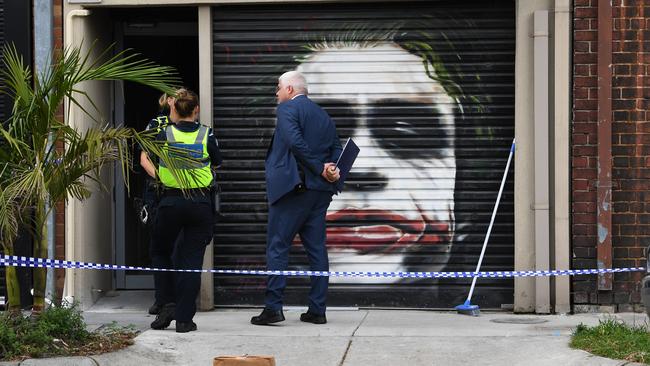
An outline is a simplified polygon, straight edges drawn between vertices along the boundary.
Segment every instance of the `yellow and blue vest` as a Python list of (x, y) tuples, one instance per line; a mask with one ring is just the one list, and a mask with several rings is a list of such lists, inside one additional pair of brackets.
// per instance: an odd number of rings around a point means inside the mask
[[(181, 177), (180, 182), (176, 179), (169, 169), (161, 160), (158, 171), (159, 177), (164, 186), (168, 188), (181, 188), (185, 189), (200, 188), (205, 188), (210, 186), (213, 178), (210, 165), (210, 160), (207, 147), (208, 131), (208, 127), (200, 126), (196, 131), (190, 132), (184, 132), (176, 128), (172, 123), (165, 127), (166, 139), (165, 147), (168, 152), (167, 147), (172, 147), (176, 149), (168, 154), (173, 159), (175, 167), (178, 169), (177, 176)], [(189, 162), (187, 158), (193, 159)]]

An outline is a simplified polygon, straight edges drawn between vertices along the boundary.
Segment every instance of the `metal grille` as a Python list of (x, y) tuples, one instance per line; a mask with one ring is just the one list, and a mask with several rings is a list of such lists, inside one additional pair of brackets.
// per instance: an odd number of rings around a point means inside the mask
[[(308, 77), (310, 97), (322, 105), (335, 120), (341, 139), (352, 137), (362, 150), (342, 194), (335, 196), (328, 212), (328, 243), (331, 270), (416, 271), (473, 270), (485, 235), (514, 132), (515, 1), (432, 1), (411, 3), (225, 6), (213, 7), (214, 53), (214, 125), (225, 160), (220, 175), (226, 219), (217, 225), (215, 236), (215, 266), (221, 268), (264, 268), (267, 210), (265, 201), (264, 160), (275, 123), (275, 87), (280, 73), (297, 68)], [(440, 308), (460, 304), (469, 289), (467, 280), (331, 279), (328, 305)], [(484, 270), (511, 270), (514, 266), (513, 174), (509, 176), (484, 263)], [(263, 304), (265, 281), (260, 278), (219, 276), (215, 278), (216, 304)], [(513, 302), (513, 280), (480, 280), (476, 293), (477, 302), (487, 308)], [(290, 279), (285, 295), (287, 304), (305, 304), (309, 280)], [(307, 260), (298, 240), (291, 249), (290, 268), (307, 269)]]

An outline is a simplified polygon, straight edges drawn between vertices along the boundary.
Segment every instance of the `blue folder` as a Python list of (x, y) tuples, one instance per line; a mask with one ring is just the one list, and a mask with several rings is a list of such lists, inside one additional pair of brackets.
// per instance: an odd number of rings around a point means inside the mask
[(360, 151), (359, 147), (358, 147), (350, 137), (345, 144), (341, 154), (338, 159), (336, 163), (336, 167), (340, 169), (340, 178), (337, 182), (337, 189), (342, 192), (344, 182), (348, 175)]

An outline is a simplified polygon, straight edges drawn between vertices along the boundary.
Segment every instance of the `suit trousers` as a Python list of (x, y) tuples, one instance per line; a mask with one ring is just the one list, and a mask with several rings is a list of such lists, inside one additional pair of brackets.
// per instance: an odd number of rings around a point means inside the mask
[[(269, 213), (267, 233), (267, 270), (286, 270), (288, 266), (290, 248), (297, 233), (308, 256), (310, 270), (319, 271), (329, 271), (329, 265), (326, 244), (326, 213), (332, 198), (332, 192), (309, 190), (303, 192), (290, 192), (269, 207)], [(313, 313), (320, 315), (325, 314), (327, 293), (329, 277), (323, 276), (312, 276), (309, 297), (309, 310)], [(267, 288), (265, 300), (265, 308), (272, 310), (281, 310), (283, 305), (283, 295), (286, 284), (286, 276), (268, 276)]]
[[(191, 269), (201, 269), (206, 246), (212, 238), (213, 230), (213, 215), (209, 200), (199, 201), (182, 197), (162, 197), (153, 234), (151, 251), (152, 265), (156, 268)], [(186, 322), (191, 321), (196, 312), (196, 301), (200, 288), (200, 279), (201, 273), (196, 272), (155, 272), (154, 277), (157, 293), (157, 298), (161, 304), (176, 303), (175, 321)], [(177, 240), (182, 230), (183, 235)]]

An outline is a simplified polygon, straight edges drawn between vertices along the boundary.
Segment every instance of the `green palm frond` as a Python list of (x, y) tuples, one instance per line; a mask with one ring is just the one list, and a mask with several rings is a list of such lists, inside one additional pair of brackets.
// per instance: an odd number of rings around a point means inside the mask
[(24, 208), (25, 206), (29, 205), (34, 201), (46, 201), (48, 198), (47, 192), (45, 188), (45, 178), (43, 175), (43, 170), (38, 166), (19, 166), (14, 169), (12, 176), (12, 181), (4, 188), (7, 192), (8, 198), (19, 202), (19, 206)]
[[(89, 95), (80, 87), (82, 82), (116, 80), (129, 81), (152, 87), (164, 92), (172, 92), (175, 85), (179, 84), (178, 76), (172, 68), (154, 64), (129, 51), (110, 56), (112, 49), (108, 47), (95, 57), (94, 47), (82, 55), (80, 48), (67, 48), (59, 59), (40, 75), (34, 75), (14, 46), (4, 47), (2, 65), (0, 69), (0, 91), (13, 101), (11, 117), (0, 123), (0, 217), (0, 241), (8, 253), (21, 225), (34, 237), (34, 254), (44, 257), (44, 230), (47, 214), (57, 202), (71, 198), (82, 200), (90, 197), (96, 184), (102, 185), (101, 173), (103, 168), (118, 161), (121, 165), (128, 189), (128, 170), (132, 169), (132, 147), (136, 142), (165, 162), (169, 161), (164, 146), (130, 128), (108, 126), (99, 124), (80, 132), (56, 119), (57, 112), (66, 100), (96, 122), (101, 121), (100, 110)], [(34, 309), (42, 308), (44, 301), (45, 276), (42, 269), (35, 269), (34, 274)], [(168, 162), (173, 174), (177, 175), (174, 162)], [(17, 308), (15, 298), (10, 298), (10, 307)], [(55, 143), (63, 143), (64, 149), (55, 149)]]
[(17, 234), (19, 223), (19, 209), (15, 201), (11, 200), (6, 197), (7, 191), (3, 188), (0, 192), (0, 242), (5, 250), (6, 252), (6, 247), (13, 241)]
[[(2, 189), (0, 196), (0, 239), (5, 243), (10, 242), (15, 236), (21, 223), (30, 223), (24, 216), (26, 211), (41, 207), (47, 202), (51, 208), (57, 202), (71, 197), (82, 200), (91, 196), (95, 184), (101, 185), (100, 175), (103, 167), (116, 162), (120, 163), (128, 186), (128, 170), (132, 169), (132, 149), (135, 142), (165, 162), (169, 160), (161, 143), (155, 142), (152, 138), (129, 128), (99, 125), (80, 132), (56, 119), (57, 112), (66, 99), (95, 121), (99, 121), (99, 109), (89, 95), (79, 85), (87, 81), (104, 81), (117, 80), (134, 82), (170, 93), (181, 82), (173, 68), (157, 65), (128, 50), (114, 55), (111, 47), (97, 53), (93, 46), (84, 54), (78, 47), (64, 50), (63, 55), (41, 74), (35, 75), (14, 46), (10, 45), (4, 48), (0, 80), (0, 91), (13, 101), (11, 116), (0, 124), (0, 185)], [(62, 150), (56, 149), (54, 142), (60, 142), (66, 147)], [(174, 169), (174, 162), (169, 161), (169, 166)], [(37, 227), (44, 223), (31, 223)]]
[(15, 101), (19, 102), (23, 100), (30, 100), (33, 91), (30, 84), (31, 76), (30, 68), (24, 64), (22, 57), (14, 46), (5, 46), (3, 64), (4, 66), (0, 72), (3, 80), (2, 88), (0, 90), (11, 97)]

